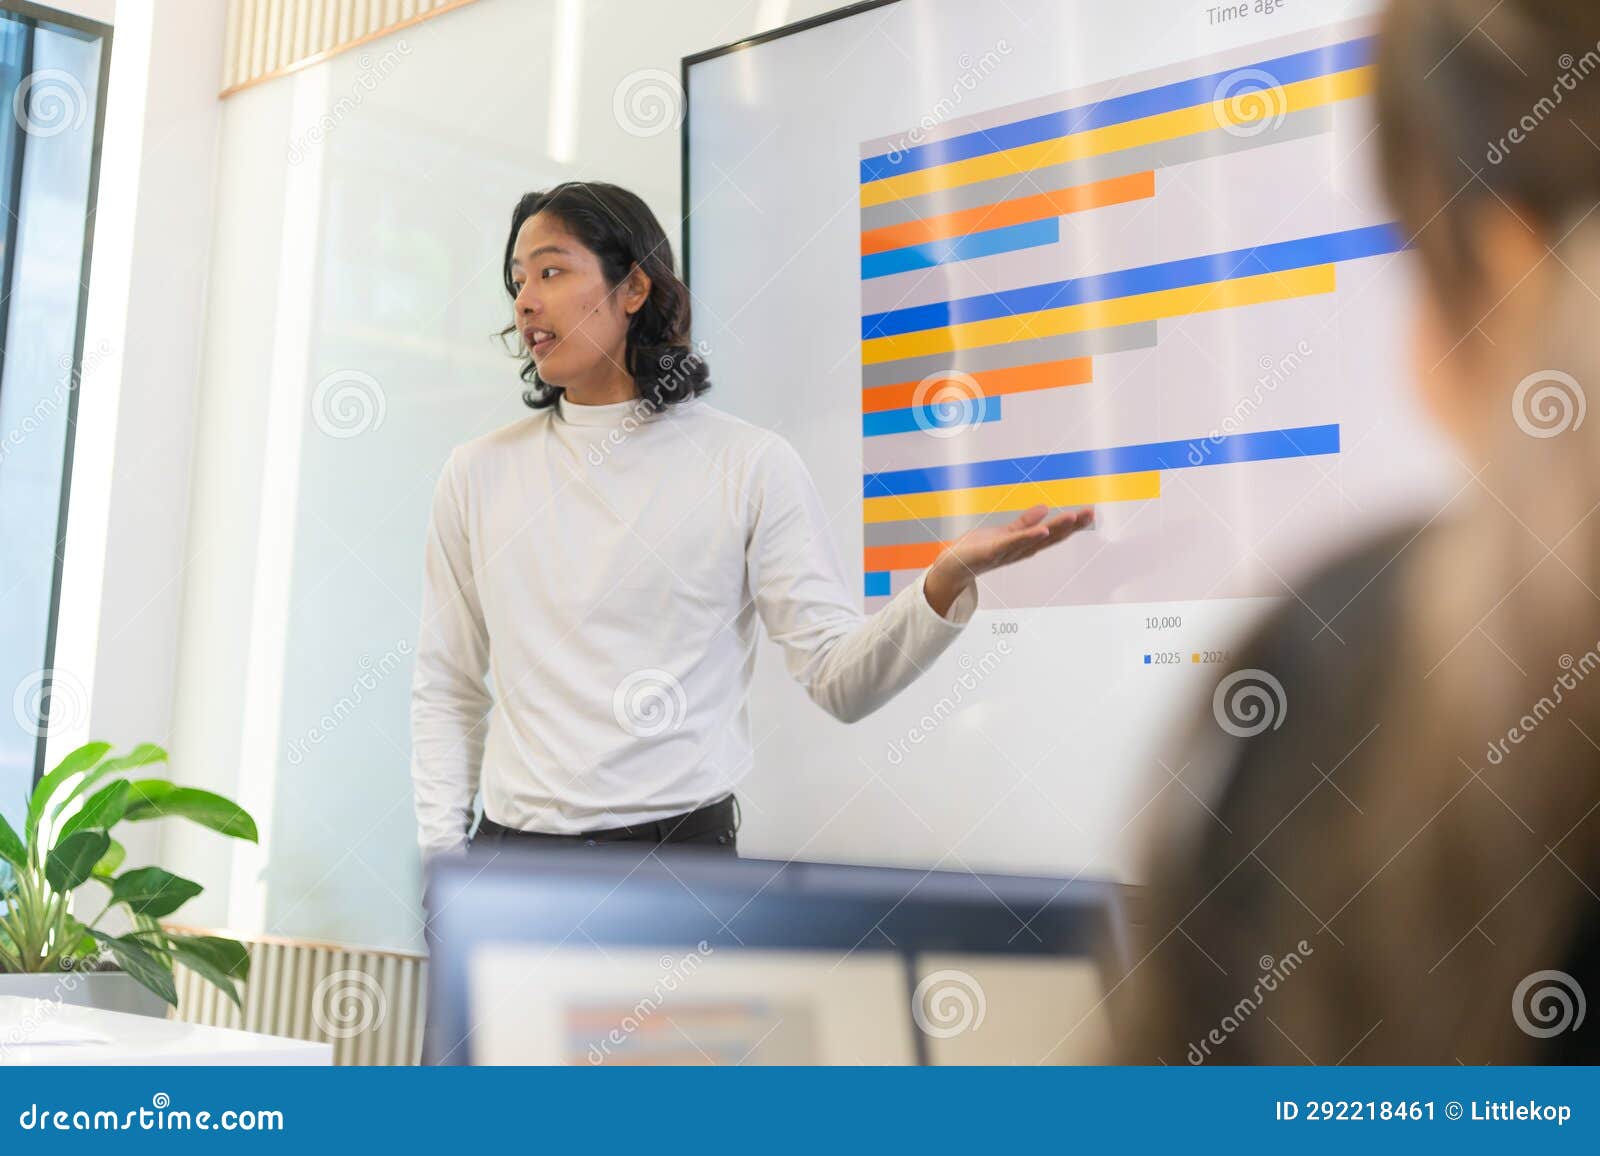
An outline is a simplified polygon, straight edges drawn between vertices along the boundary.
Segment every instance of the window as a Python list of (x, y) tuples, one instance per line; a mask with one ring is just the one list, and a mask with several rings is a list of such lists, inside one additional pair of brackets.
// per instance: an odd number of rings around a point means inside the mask
[(84, 350), (83, 326), (106, 75), (109, 67), (110, 27), (10, 0), (0, 12), (0, 226), (0, 812), (14, 821), (42, 765), (49, 719), (86, 704), (86, 689), (68, 674), (51, 670), (79, 383), (106, 351)]

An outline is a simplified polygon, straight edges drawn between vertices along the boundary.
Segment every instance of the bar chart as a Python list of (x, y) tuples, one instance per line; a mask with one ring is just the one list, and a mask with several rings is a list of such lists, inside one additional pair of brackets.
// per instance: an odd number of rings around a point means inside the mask
[[(902, 695), (850, 727), (819, 727), (786, 662), (758, 660), (750, 711), (808, 736), (805, 744), (763, 747), (777, 814), (804, 816), (808, 843), (755, 842), (761, 853), (926, 864), (952, 852), (1013, 872), (1097, 871), (1137, 881), (1155, 794), (1170, 784), (1172, 723), (1206, 710), (1266, 616), (1320, 614), (1341, 632), (1339, 609), (1302, 596), (1324, 567), (1379, 536), (1423, 525), (1475, 489), (1470, 472), (1429, 413), (1428, 350), (1413, 341), (1419, 270), (1379, 176), (1374, 42), (1384, 0), (1251, 6), (1251, 17), (1216, 24), (1194, 0), (1005, 0), (896, 0), (690, 68), (685, 197), (696, 332), (714, 348), (715, 404), (788, 440), (812, 476), (825, 520), (830, 568), (869, 617), (903, 592), (963, 533), (1010, 523), (1027, 506), (1094, 510), (1093, 527), (1023, 561), (982, 574), (974, 615), (945, 655)], [(864, 765), (893, 785), (861, 789)]]
[(1362, 391), (1380, 388), (1344, 350), (1386, 294), (1366, 292), (1406, 242), (1349, 158), (1359, 118), (1371, 114), (1373, 40), (1353, 23), (999, 108), (966, 120), (863, 144), (859, 169), (864, 598), (870, 610), (908, 583), (955, 539), (977, 527), (1007, 523), (1029, 506), (1097, 507), (1097, 528), (1052, 565), (1002, 588), (1009, 608), (1276, 594), (1304, 535), (1278, 531), (1341, 516), (1340, 455), (1369, 441)]

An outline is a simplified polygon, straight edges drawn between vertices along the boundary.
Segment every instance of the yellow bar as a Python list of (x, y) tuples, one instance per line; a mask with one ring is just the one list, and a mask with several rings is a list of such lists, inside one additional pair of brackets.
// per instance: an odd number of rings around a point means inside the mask
[(1159, 499), (1161, 492), (1161, 474), (1154, 471), (1029, 483), (1010, 484), (925, 493), (864, 498), (864, 522), (871, 523), (1025, 510), (1039, 503), (1055, 508), (1119, 501)]
[(1329, 264), (1107, 300), (884, 337), (862, 342), (864, 366), (882, 362), (1113, 327), (1334, 292), (1336, 287), (1336, 267)]
[(1375, 70), (1369, 66), (1309, 79), (1255, 94), (1249, 102), (1223, 100), (958, 161), (869, 183), (860, 189), (863, 208), (990, 179), (1011, 176), (1054, 165), (1260, 120), (1239, 115), (1241, 111), (1268, 108), (1273, 117), (1364, 95), (1374, 90)]

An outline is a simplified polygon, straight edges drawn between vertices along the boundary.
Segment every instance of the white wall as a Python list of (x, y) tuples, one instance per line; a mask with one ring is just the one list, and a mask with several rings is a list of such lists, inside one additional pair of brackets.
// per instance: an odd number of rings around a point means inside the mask
[(420, 946), (419, 876), (408, 775), (409, 648), (416, 638), (422, 538), (435, 475), (453, 445), (523, 415), (514, 364), (491, 336), (508, 314), (498, 270), (510, 210), (520, 193), (570, 178), (610, 179), (642, 194), (673, 233), (680, 215), (679, 134), (670, 117), (655, 132), (615, 111), (621, 95), (676, 82), (681, 56), (834, 7), (819, 0), (655, 3), (638, 0), (483, 0), (310, 69), (245, 91), (225, 101), (195, 457), (173, 744), (184, 779), (240, 797), (263, 828), (262, 848), (235, 854), (208, 832), (169, 831), (168, 865), (211, 886), (184, 914), (192, 921), (398, 947)]
[(43, 5), (58, 11), (76, 15), (108, 24), (114, 24), (116, 12), (116, 0), (48, 0)]
[[(54, 668), (88, 691), (86, 700), (65, 718), (53, 718), (47, 757), (51, 763), (89, 738), (108, 740), (121, 749), (145, 740), (170, 744), (179, 615), (186, 579), (190, 452), (208, 261), (222, 38), (222, 7), (209, 0), (118, 0), (116, 14), (84, 343), (85, 367), (81, 387)], [(161, 831), (147, 824), (126, 833), (130, 864), (154, 855)], [(111, 4), (72, 3), (57, 6), (102, 20), (111, 15)]]

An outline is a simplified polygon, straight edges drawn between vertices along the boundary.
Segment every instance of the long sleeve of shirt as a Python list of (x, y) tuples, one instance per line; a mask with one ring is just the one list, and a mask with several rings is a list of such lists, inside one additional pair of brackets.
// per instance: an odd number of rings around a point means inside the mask
[(976, 587), (969, 587), (943, 617), (931, 607), (924, 590), (925, 571), (875, 614), (865, 617), (850, 594), (817, 490), (797, 452), (785, 441), (774, 439), (759, 477), (748, 556), (749, 583), (768, 635), (784, 648), (789, 671), (818, 705), (843, 722), (855, 722), (879, 708), (910, 684), (958, 637), (976, 609)]
[[(821, 708), (844, 723), (862, 719), (909, 685), (960, 633), (976, 608), (976, 591), (965, 592), (943, 617), (928, 604), (920, 575), (870, 617), (863, 612), (859, 576), (848, 580), (831, 535), (830, 517), (804, 464), (787, 441), (696, 400), (640, 421), (635, 404), (578, 406), (563, 403), (457, 448), (437, 484), (426, 540), (422, 612), (412, 693), (412, 771), (419, 841), (426, 856), (464, 846), (479, 785), (488, 817), (513, 828), (567, 834), (664, 818), (729, 794), (754, 757), (748, 701), (760, 624), (784, 651), (788, 670)], [(861, 515), (856, 503), (835, 516), (853, 521)]]
[(484, 723), (493, 703), (486, 682), (491, 644), (473, 573), (453, 454), (436, 485), (425, 548), (422, 615), (412, 689), (412, 778), (421, 847), (425, 856), (459, 849), (465, 840), (479, 783), (484, 744)]

